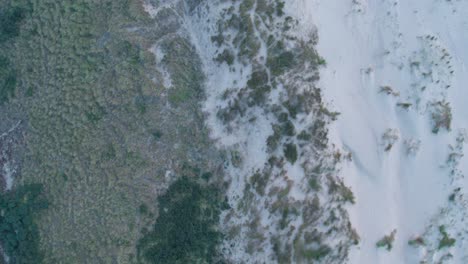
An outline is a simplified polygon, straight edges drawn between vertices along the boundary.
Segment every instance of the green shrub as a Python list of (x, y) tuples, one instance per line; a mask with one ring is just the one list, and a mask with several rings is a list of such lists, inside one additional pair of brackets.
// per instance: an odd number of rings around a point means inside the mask
[(320, 183), (318, 179), (314, 177), (314, 178), (309, 179), (309, 185), (313, 190), (318, 191), (322, 188), (321, 187)]
[(285, 2), (281, 1), (279, 1), (277, 0), (276, 10), (276, 14), (281, 17), (282, 16), (284, 15), (284, 11), (283, 11), (285, 4)]
[(1, 245), (6, 254), (10, 259), (9, 263), (41, 263), (43, 258), (39, 250), (39, 232), (34, 218), (38, 212), (48, 207), (48, 203), (42, 195), (42, 186), (38, 184), (20, 186), (18, 189), (8, 192), (0, 196), (0, 239)]
[(295, 127), (293, 123), (289, 120), (288, 121), (284, 123), (282, 128), (283, 132), (286, 136), (291, 136), (291, 137), (295, 135)]
[(354, 194), (351, 190), (351, 189), (346, 186), (342, 181), (336, 181), (330, 178), (329, 179), (329, 192), (330, 194), (337, 193), (339, 194), (344, 202), (349, 202), (353, 204), (355, 203), (355, 198)]
[(275, 11), (275, 7), (266, 0), (257, 0), (256, 7), (256, 13), (260, 14), (264, 14), (269, 18), (271, 19), (273, 14)]
[(220, 32), (219, 34), (211, 37), (211, 41), (214, 43), (216, 43), (219, 48), (224, 42), (224, 37)]
[(257, 172), (253, 174), (250, 179), (250, 183), (257, 193), (263, 196), (264, 194), (265, 196), (265, 191), (267, 184), (269, 180), (269, 175), (270, 174)]
[(149, 213), (149, 209), (147, 205), (143, 203), (139, 206), (139, 213), (143, 215), (147, 215)]
[(16, 76), (14, 73), (9, 73), (5, 78), (0, 79), (0, 103), (3, 103), (9, 100), (9, 98), (13, 97), (16, 86), (17, 81)]
[(212, 263), (217, 255), (217, 246), (221, 239), (221, 233), (217, 229), (221, 207), (219, 196), (219, 192), (213, 187), (204, 187), (186, 177), (182, 177), (172, 184), (166, 193), (158, 198), (159, 208), (159, 216), (154, 225), (153, 230), (144, 235), (137, 245), (139, 257), (150, 263), (167, 264), (188, 263)]
[(281, 74), (289, 68), (291, 67), (295, 64), (295, 60), (294, 55), (291, 51), (286, 51), (277, 56), (273, 57), (269, 56), (268, 60), (267, 61), (267, 65), (270, 69), (272, 74), (276, 76)]
[(327, 255), (331, 252), (331, 248), (329, 246), (325, 245), (321, 245), (319, 248), (315, 249), (305, 250), (303, 253), (305, 258), (308, 259), (319, 260)]
[(247, 84), (249, 88), (255, 88), (267, 85), (268, 83), (268, 75), (266, 71), (264, 70), (260, 70), (262, 71), (256, 71), (252, 73), (251, 77), (248, 81)]
[(202, 71), (200, 67), (201, 64), (193, 46), (187, 40), (180, 37), (173, 37), (175, 38), (166, 40), (162, 45), (165, 55), (162, 61), (167, 67), (172, 79), (173, 86), (169, 91), (168, 98), (170, 103), (174, 106), (179, 106), (189, 101), (202, 98), (203, 94), (203, 90), (201, 84), (204, 78)]
[(273, 125), (273, 129), (274, 133), (267, 138), (267, 143), (268, 151), (271, 152), (275, 151), (277, 148), (281, 140), (282, 135), (281, 134), (281, 130), (279, 125)]
[(439, 226), (439, 231), (442, 235), (442, 239), (439, 242), (439, 243), (438, 249), (441, 249), (445, 247), (451, 247), (455, 244), (456, 240), (454, 238), (450, 238), (448, 235), (448, 234), (445, 229), (445, 227), (446, 226), (443, 225)]
[(297, 161), (298, 155), (297, 148), (295, 144), (291, 143), (285, 145), (283, 150), (286, 158), (291, 164), (293, 164)]
[(0, 104), (7, 102), (9, 98), (11, 98), (14, 94), (14, 93), (16, 86), (17, 81), (16, 77), (16, 73), (13, 69), (9, 59), (3, 56), (0, 56)]
[(268, 76), (267, 71), (263, 70), (261, 71), (257, 71), (253, 72), (251, 77), (248, 81), (247, 83), (249, 90), (250, 88), (249, 96), (249, 100), (248, 104), (249, 106), (260, 105), (264, 103), (267, 97), (267, 96), (271, 90), (271, 86), (269, 85), (268, 84)]
[(312, 135), (304, 130), (302, 132), (297, 135), (297, 139), (304, 141), (310, 141), (312, 139)]
[(445, 128), (445, 130), (450, 131), (451, 129), (452, 114), (450, 104), (447, 102), (443, 101), (439, 101), (431, 104), (432, 110), (431, 116), (432, 118), (433, 127), (432, 132), (436, 134), (439, 132), (440, 128)]
[(326, 66), (327, 63), (326, 62), (324, 58), (320, 57), (319, 57), (317, 62), (318, 64), (319, 65)]
[(157, 140), (162, 139), (160, 138), (164, 135), (163, 134), (160, 130), (154, 129), (156, 130), (152, 130), (151, 134), (155, 140)]
[(231, 65), (234, 63), (234, 59), (235, 59), (234, 55), (230, 50), (226, 49), (216, 57), (215, 61), (218, 61), (216, 62), (221, 63), (226, 62), (226, 64), (230, 66)]
[(421, 237), (417, 237), (408, 241), (408, 245), (413, 246), (424, 246), (425, 244), (424, 239)]
[(21, 21), (25, 18), (25, 10), (21, 8), (17, 7), (7, 7), (0, 10), (0, 43), (4, 42), (19, 35), (20, 25)]
[(240, 5), (239, 10), (241, 14), (243, 14), (248, 12), (254, 7), (255, 1), (253, 0), (243, 0), (241, 4)]
[(392, 245), (395, 239), (396, 231), (397, 230), (393, 230), (390, 235), (386, 235), (380, 240), (376, 243), (376, 246), (379, 248), (384, 247), (389, 251), (392, 249), (393, 245)]

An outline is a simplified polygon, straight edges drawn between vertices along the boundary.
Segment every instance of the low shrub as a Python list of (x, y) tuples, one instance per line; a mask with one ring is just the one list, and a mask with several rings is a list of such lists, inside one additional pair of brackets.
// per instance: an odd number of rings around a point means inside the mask
[(39, 250), (39, 233), (38, 228), (35, 222), (35, 218), (39, 211), (48, 208), (48, 201), (42, 196), (43, 189), (42, 185), (36, 184), (32, 184), (19, 187), (0, 196), (0, 240), (3, 250), (10, 259), (9, 263), (42, 263), (43, 257)]
[(445, 247), (451, 247), (455, 244), (456, 240), (453, 238), (449, 237), (448, 233), (447, 233), (444, 225), (440, 225), (442, 226), (439, 226), (439, 231), (442, 235), (442, 239), (439, 242), (438, 248), (439, 250)]
[(188, 263), (212, 263), (217, 255), (217, 246), (222, 237), (220, 232), (217, 228), (222, 205), (219, 193), (214, 187), (205, 187), (192, 180), (187, 177), (182, 177), (170, 186), (166, 193), (158, 198), (159, 210), (159, 215), (153, 227), (153, 230), (147, 233), (142, 237), (137, 246), (139, 257), (150, 263), (167, 264)]
[(292, 143), (289, 143), (285, 145), (283, 150), (286, 158), (291, 164), (293, 164), (297, 161), (298, 155), (298, 153), (296, 145)]
[(379, 248), (384, 247), (389, 251), (392, 249), (393, 245), (392, 245), (395, 239), (396, 231), (397, 230), (393, 230), (390, 235), (386, 235), (380, 240), (376, 243), (376, 246)]

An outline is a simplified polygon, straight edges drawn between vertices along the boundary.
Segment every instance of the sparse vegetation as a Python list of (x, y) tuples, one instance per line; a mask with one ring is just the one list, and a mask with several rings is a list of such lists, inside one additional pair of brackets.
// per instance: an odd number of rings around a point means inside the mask
[(400, 102), (396, 104), (398, 105), (397, 106), (402, 108), (406, 110), (408, 110), (412, 105), (411, 103), (405, 102)]
[[(329, 205), (335, 208), (327, 221), (328, 214), (322, 210), (318, 195), (312, 200), (291, 202), (292, 190), (296, 184), (287, 172), (288, 164), (297, 164), (299, 159), (309, 181), (309, 186), (300, 186), (307, 188), (307, 196), (322, 189), (329, 190), (323, 171), (332, 171), (335, 163), (346, 158), (340, 154), (323, 160), (307, 159), (301, 160), (299, 156), (309, 157), (312, 151), (318, 157), (328, 151), (327, 123), (336, 119), (339, 113), (329, 111), (322, 99), (320, 89), (313, 87), (313, 83), (319, 79), (318, 69), (322, 65), (326, 65), (326, 61), (313, 49), (318, 37), (312, 36), (310, 40), (299, 40), (286, 32), (297, 24), (293, 17), (277, 17), (284, 15), (284, 1), (270, 0), (243, 0), (235, 2), (239, 5), (239, 13), (228, 7), (222, 13), (222, 19), (216, 22), (219, 26), (212, 39), (217, 49), (214, 59), (224, 63), (223, 50), (230, 49), (236, 56), (235, 60), (247, 66), (239, 68), (231, 68), (232, 72), (240, 70), (244, 77), (251, 73), (245, 87), (222, 87), (230, 91), (221, 96), (225, 103), (217, 113), (217, 117), (223, 121), (227, 133), (234, 133), (242, 129), (250, 129), (250, 125), (259, 120), (270, 122), (273, 132), (266, 140), (269, 154), (267, 166), (248, 177), (243, 193), (235, 198), (235, 209), (226, 216), (225, 223), (235, 225), (230, 239), (237, 241), (225, 251), (228, 256), (239, 253), (247, 256), (242, 260), (248, 260), (249, 255), (268, 253), (260, 251), (266, 239), (270, 240), (278, 263), (314, 263), (323, 259), (334, 260), (337, 264), (344, 261), (338, 256), (350, 245), (344, 245), (335, 250), (317, 240), (304, 242), (304, 233), (309, 232), (318, 224), (326, 224), (329, 229), (326, 234), (319, 232), (319, 236), (340, 233), (344, 230), (355, 244), (358, 240), (355, 233), (350, 232), (351, 225), (339, 220), (347, 218), (346, 213), (340, 206), (347, 202), (354, 203), (355, 198), (351, 190), (341, 183), (336, 183), (335, 190), (330, 193), (333, 200)], [(271, 219), (283, 233), (273, 234), (259, 222), (259, 214), (272, 214)], [(313, 122), (304, 124), (301, 120), (308, 115), (314, 115)], [(236, 168), (232, 155), (227, 153), (227, 164)], [(302, 216), (303, 224), (296, 226), (292, 220)], [(267, 50), (267, 54), (259, 53), (260, 43)], [(315, 166), (323, 163), (317, 171), (312, 171)], [(258, 112), (265, 113), (267, 116), (258, 116)], [(337, 179), (336, 175), (331, 175), (330, 179)], [(289, 241), (294, 238), (293, 246)], [(250, 205), (258, 202), (258, 206)]]
[(174, 87), (169, 90), (169, 101), (175, 106), (179, 106), (189, 100), (197, 99), (198, 100), (202, 98), (203, 94), (201, 83), (203, 79), (203, 76), (201, 72), (199, 59), (196, 55), (193, 47), (188, 40), (181, 37), (176, 37), (166, 40), (163, 46), (166, 55), (163, 60), (163, 62), (166, 66), (171, 74), (172, 81)]
[(431, 114), (433, 126), (432, 132), (436, 134), (440, 131), (441, 128), (443, 128), (450, 132), (451, 128), (451, 124), (452, 118), (451, 108), (449, 103), (444, 101), (440, 101), (431, 104), (432, 114)]
[(342, 180), (335, 180), (329, 177), (328, 179), (329, 181), (329, 186), (328, 190), (330, 194), (332, 194), (336, 193), (340, 195), (342, 200), (345, 202), (349, 202), (353, 204), (355, 203), (355, 197), (353, 191), (344, 184)]
[(444, 225), (440, 225), (442, 226), (439, 226), (439, 231), (442, 236), (441, 240), (439, 242), (438, 248), (439, 250), (445, 247), (451, 247), (455, 244), (456, 240), (453, 238), (449, 237), (448, 233), (447, 233)]
[(220, 34), (211, 37), (211, 41), (217, 45), (218, 47), (221, 46), (224, 42), (224, 35), (223, 37), (222, 33), (218, 33)]
[(326, 64), (327, 64), (325, 59), (321, 57), (319, 57), (317, 63), (319, 64), (317, 65), (326, 66)]
[(226, 62), (225, 63), (229, 66), (233, 64), (235, 59), (233, 52), (227, 49), (224, 50), (224, 51), (217, 56), (215, 60), (220, 63)]
[(456, 195), (457, 194), (453, 193), (451, 195), (450, 193), (448, 200), (449, 198), (449, 201), (453, 202), (455, 199)]
[(312, 189), (313, 190), (318, 191), (322, 188), (321, 187), (320, 183), (318, 179), (314, 177), (314, 178), (309, 179), (309, 185)]
[(420, 148), (421, 144), (421, 140), (413, 139), (406, 139), (404, 142), (404, 144), (406, 148), (406, 154), (409, 155), (416, 155)]
[(382, 140), (385, 147), (385, 149), (383, 149), (387, 152), (390, 151), (393, 146), (399, 139), (399, 131), (395, 129), (387, 129), (382, 136)]
[(267, 174), (261, 173), (258, 171), (251, 177), (250, 178), (250, 182), (252, 186), (256, 191), (257, 193), (261, 195), (265, 195), (265, 189), (267, 185), (269, 179), (269, 175)]
[(312, 139), (312, 135), (309, 133), (303, 130), (302, 132), (297, 135), (297, 139), (299, 140), (306, 141), (310, 141)]
[(329, 246), (325, 245), (322, 245), (317, 248), (318, 249), (313, 249), (305, 250), (303, 253), (304, 258), (311, 260), (319, 260), (321, 259), (330, 253), (332, 250)]
[(461, 188), (459, 187), (457, 188), (450, 194), (448, 199), (450, 202), (454, 202), (458, 193), (460, 192)]
[(379, 248), (385, 248), (389, 251), (392, 249), (394, 240), (395, 240), (396, 230), (394, 230), (389, 234), (391, 235), (386, 235), (380, 240), (376, 243), (376, 246)]
[(391, 95), (397, 97), (401, 94), (400, 93), (392, 88), (393, 87), (386, 85), (388, 86), (381, 86), (380, 89), (380, 93), (384, 93), (388, 95)]
[(425, 242), (423, 238), (421, 237), (416, 237), (416, 238), (409, 240), (408, 243), (410, 246), (424, 246), (425, 244)]

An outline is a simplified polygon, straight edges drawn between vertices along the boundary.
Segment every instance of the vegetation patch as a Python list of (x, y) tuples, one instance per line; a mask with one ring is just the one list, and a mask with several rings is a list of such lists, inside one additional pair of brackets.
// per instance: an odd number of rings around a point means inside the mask
[(379, 248), (385, 248), (389, 251), (392, 249), (394, 240), (395, 240), (396, 230), (394, 230), (388, 235), (386, 235), (376, 243), (376, 246)]
[(424, 246), (425, 244), (425, 242), (423, 238), (421, 237), (416, 237), (416, 238), (409, 240), (408, 243), (410, 246)]
[(331, 252), (331, 248), (329, 246), (325, 245), (322, 245), (317, 248), (318, 249), (313, 249), (305, 250), (303, 253), (304, 258), (311, 260), (320, 260)]
[(264, 194), (265, 196), (265, 191), (267, 184), (269, 180), (270, 175), (267, 173), (260, 173), (258, 170), (257, 172), (253, 174), (254, 175), (250, 177), (250, 183), (257, 193), (263, 196)]
[(298, 155), (298, 153), (296, 145), (292, 143), (289, 143), (285, 145), (283, 150), (286, 158), (291, 164), (293, 164), (297, 161)]
[(148, 263), (168, 264), (187, 263), (213, 263), (217, 256), (217, 246), (222, 238), (221, 233), (217, 228), (221, 206), (219, 196), (219, 192), (215, 188), (202, 186), (186, 177), (182, 177), (172, 184), (165, 194), (158, 198), (159, 210), (159, 215), (157, 219), (152, 231), (144, 235), (138, 244), (138, 248), (139, 256)]
[(451, 128), (451, 124), (452, 118), (451, 108), (448, 102), (443, 101), (439, 101), (431, 104), (432, 108), (432, 112), (431, 114), (433, 126), (432, 132), (436, 134), (438, 133), (441, 128), (443, 128), (450, 132)]
[(281, 75), (285, 70), (289, 69), (295, 65), (295, 60), (294, 53), (289, 51), (286, 51), (275, 57), (269, 56), (269, 57), (267, 61), (267, 65), (270, 69), (272, 74), (276, 76)]
[(235, 58), (233, 52), (227, 49), (226, 49), (216, 57), (215, 61), (219, 62), (217, 63), (221, 63), (225, 62), (227, 65), (231, 66), (234, 62)]
[[(199, 106), (201, 93), (200, 80), (202, 76), (195, 50), (188, 39), (167, 32), (178, 24), (164, 25), (156, 18), (150, 19), (141, 6), (141, 1), (115, 0), (0, 0), (0, 11), (4, 13), (4, 3), (26, 8), (25, 18), (17, 23), (19, 30), (7, 41), (0, 43), (0, 57), (9, 59), (3, 60), (2, 75), (8, 77), (11, 72), (17, 72), (13, 101), (11, 88), (1, 90), (11, 99), (2, 105), (0, 113), (3, 120), (18, 119), (24, 121), (24, 143), (17, 153), (21, 161), (21, 182), (40, 182), (47, 186), (46, 198), (54, 207), (44, 211), (37, 223), (40, 237), (40, 248), (44, 255), (44, 263), (136, 263), (137, 246), (141, 228), (155, 223), (150, 213), (156, 211), (153, 202), (158, 194), (154, 190), (165, 183), (165, 171), (178, 171), (181, 165), (170, 161), (189, 159), (203, 168), (208, 158), (214, 165), (215, 150), (207, 151), (211, 146), (202, 121)], [(160, 61), (170, 75), (173, 87), (169, 90), (164, 89)], [(155, 58), (149, 50), (156, 41), (166, 58)], [(148, 214), (139, 213), (140, 204), (148, 205)], [(177, 14), (167, 11), (166, 21), (172, 21)], [(175, 110), (169, 107), (180, 103), (185, 105)]]
[(445, 247), (451, 247), (455, 244), (456, 240), (456, 239), (449, 237), (448, 233), (447, 233), (444, 225), (440, 225), (442, 226), (439, 226), (439, 232), (441, 233), (442, 237), (442, 238), (439, 242), (438, 248), (439, 250)]
[(2, 104), (8, 101), (8, 99), (14, 96), (15, 88), (16, 88), (17, 80), (16, 72), (10, 62), (8, 58), (3, 56), (0, 56), (0, 104)]
[(21, 22), (22, 22), (26, 15), (26, 9), (19, 6), (12, 6), (12, 4), (4, 4), (0, 3), (0, 50), (9, 51), (4, 53), (8, 56), (2, 56), (0, 51), (0, 105), (1, 105), (8, 101), (14, 95), (17, 84), (17, 75), (15, 67), (8, 57), (14, 57), (14, 52), (11, 51), (15, 48), (9, 42), (14, 39), (19, 35)]
[(0, 43), (7, 41), (12, 38), (18, 36), (20, 29), (20, 23), (24, 18), (26, 13), (25, 9), (18, 7), (6, 6), (0, 6)]
[(341, 196), (341, 199), (345, 202), (349, 202), (353, 204), (355, 203), (355, 198), (354, 194), (351, 189), (346, 186), (341, 180), (333, 180), (333, 179), (329, 177), (329, 192), (330, 194), (337, 193)]
[(37, 184), (33, 184), (19, 187), (0, 196), (0, 240), (3, 250), (10, 259), (9, 263), (19, 264), (36, 263), (42, 263), (43, 257), (39, 250), (39, 233), (35, 218), (40, 211), (48, 207), (48, 203), (42, 194), (43, 189), (41, 185)]
[(203, 94), (201, 85), (203, 78), (202, 70), (200, 68), (200, 62), (193, 47), (188, 40), (181, 37), (174, 37), (174, 38), (167, 40), (163, 45), (165, 55), (162, 61), (167, 67), (170, 73), (174, 87), (169, 90), (169, 100), (174, 106), (178, 106), (192, 99), (200, 99)]

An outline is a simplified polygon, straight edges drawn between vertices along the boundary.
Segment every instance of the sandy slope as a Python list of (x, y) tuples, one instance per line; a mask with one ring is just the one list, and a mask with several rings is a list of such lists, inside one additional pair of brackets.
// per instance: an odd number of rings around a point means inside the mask
[[(466, 182), (461, 176), (456, 181), (450, 173), (454, 166), (447, 165), (449, 146), (467, 125), (468, 109), (465, 104), (468, 93), (466, 85), (468, 76), (465, 64), (468, 60), (468, 28), (468, 1), (416, 0), (407, 1), (367, 0), (343, 1), (339, 0), (303, 0), (297, 1), (289, 7), (303, 17), (304, 27), (317, 26), (319, 34), (319, 53), (326, 59), (328, 66), (321, 72), (321, 86), (332, 107), (342, 114), (331, 130), (331, 137), (337, 145), (353, 154), (353, 161), (343, 165), (342, 174), (357, 196), (357, 204), (349, 209), (352, 221), (361, 237), (361, 243), (352, 253), (350, 263), (413, 263), (425, 259), (430, 263), (434, 263), (441, 253), (431, 253), (431, 248), (415, 249), (408, 246), (408, 240), (427, 231), (432, 220), (446, 217), (438, 217), (440, 208), (451, 208), (447, 198), (452, 189)], [(453, 118), (451, 131), (441, 130), (436, 134), (431, 132), (431, 103), (445, 100), (451, 104)], [(375, 243), (394, 229), (398, 230), (394, 246), (390, 252), (376, 248)], [(447, 263), (464, 263), (462, 236), (451, 250), (454, 255)], [(390, 86), (395, 94), (391, 95), (380, 92), (382, 86)], [(399, 102), (412, 103), (408, 109), (398, 106)], [(450, 226), (449, 231), (461, 230), (464, 226)], [(383, 133), (392, 128), (386, 140)], [(385, 151), (389, 143), (393, 143), (391, 150)], [(462, 173), (468, 168), (458, 166)]]

